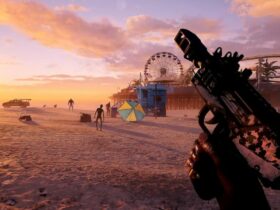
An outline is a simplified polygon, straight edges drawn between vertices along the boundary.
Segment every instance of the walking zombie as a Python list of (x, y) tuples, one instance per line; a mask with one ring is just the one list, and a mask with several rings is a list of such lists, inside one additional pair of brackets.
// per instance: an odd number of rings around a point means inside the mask
[(102, 109), (103, 107), (102, 103), (99, 108), (96, 109), (94, 116), (95, 119), (96, 117), (96, 129), (102, 131), (102, 124), (104, 121), (104, 110)]
[(74, 106), (74, 101), (71, 97), (68, 102), (69, 111), (70, 110), (72, 110), (73, 112)]
[(106, 115), (109, 116), (110, 116), (111, 112), (111, 106), (109, 101), (106, 105)]

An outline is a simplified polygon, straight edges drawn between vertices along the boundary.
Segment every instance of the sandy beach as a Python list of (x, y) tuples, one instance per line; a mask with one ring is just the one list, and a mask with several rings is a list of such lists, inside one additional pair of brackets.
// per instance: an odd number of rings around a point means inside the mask
[[(19, 122), (18, 117), (21, 109), (0, 109), (0, 210), (28, 209), (37, 210), (41, 209), (60, 210), (107, 210), (111, 209), (164, 210), (179, 210), (184, 209), (197, 210), (218, 209), (216, 200), (203, 201), (198, 197), (193, 189), (185, 170), (184, 163), (195, 139), (201, 131), (197, 124), (197, 110), (169, 111), (166, 118), (145, 117), (143, 121), (138, 123), (131, 123), (125, 122), (119, 118), (105, 118), (103, 131), (97, 131), (94, 123), (79, 123), (80, 111), (70, 111), (65, 109), (43, 108), (31, 108), (27, 109), (26, 114), (32, 115), (33, 121), (29, 122)], [(273, 210), (280, 209), (280, 191), (265, 189), (266, 194)], [(93, 111), (84, 111), (88, 113), (93, 115)]]

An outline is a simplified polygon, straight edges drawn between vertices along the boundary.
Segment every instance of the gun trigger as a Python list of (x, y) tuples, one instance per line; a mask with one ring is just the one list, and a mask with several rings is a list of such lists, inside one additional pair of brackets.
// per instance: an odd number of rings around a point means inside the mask
[(210, 124), (217, 124), (219, 121), (219, 117), (218, 116), (214, 116), (214, 117), (207, 121), (205, 121), (205, 123)]

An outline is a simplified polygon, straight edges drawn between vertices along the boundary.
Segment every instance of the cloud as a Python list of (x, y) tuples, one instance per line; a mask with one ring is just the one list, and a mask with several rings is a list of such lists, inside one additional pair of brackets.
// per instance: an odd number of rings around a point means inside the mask
[(127, 2), (124, 0), (117, 0), (116, 3), (116, 8), (120, 10), (124, 10), (127, 9)]
[(16, 58), (12, 57), (0, 57), (0, 66), (10, 66), (17, 65), (21, 64)]
[[(150, 16), (142, 15), (134, 16), (128, 18), (126, 22), (126, 27), (127, 33), (131, 36), (141, 36), (146, 35), (151, 38), (156, 37), (159, 39), (166, 39), (168, 38), (172, 41), (177, 32), (181, 28), (187, 28), (193, 31), (198, 34), (205, 39), (214, 38), (221, 36), (223, 30), (223, 26), (220, 20), (211, 19), (198, 17), (186, 17), (178, 21), (174, 20), (163, 20), (155, 18)], [(150, 40), (155, 41), (154, 38)]]
[(57, 11), (63, 11), (78, 12), (84, 12), (88, 11), (88, 8), (85, 7), (80, 5), (74, 4), (67, 4), (69, 5), (60, 6), (56, 6), (54, 9)]
[(15, 41), (14, 40), (10, 38), (6, 38), (2, 41), (5, 41), (3, 42), (7, 44), (11, 44)]
[(67, 102), (70, 97), (74, 99), (76, 103), (76, 107), (82, 107), (93, 108), (100, 104), (108, 101), (110, 96), (117, 91), (120, 87), (122, 88), (128, 85), (127, 78), (100, 77), (96, 78), (92, 77), (68, 75), (40, 75), (28, 78), (21, 78), (17, 83), (17, 85), (0, 85), (0, 101), (4, 101), (9, 100), (13, 98), (32, 98), (32, 106), (37, 105), (41, 106), (44, 104), (59, 104), (59, 107), (67, 106)]
[(163, 45), (156, 43), (142, 43), (137, 45), (137, 48), (128, 49), (127, 51), (123, 52), (121, 59), (117, 59), (114, 57), (108, 57), (107, 56), (106, 61), (108, 64), (108, 69), (111, 69), (117, 71), (122, 75), (129, 75), (133, 76), (137, 78), (138, 77), (140, 72), (144, 72), (145, 65), (149, 58), (153, 55), (159, 52), (170, 52), (176, 55), (181, 55), (183, 56), (179, 56), (182, 62), (184, 63), (183, 54), (179, 50), (175, 44), (170, 46), (171, 45)]
[(47, 68), (54, 68), (58, 67), (58, 64), (52, 63), (51, 63), (47, 65)]
[(238, 31), (238, 34), (229, 40), (218, 39), (211, 42), (210, 45), (211, 50), (215, 49), (219, 46), (223, 47), (227, 51), (237, 51), (244, 54), (246, 56), (250, 56), (272, 54), (280, 54), (280, 29), (279, 25), (280, 19), (280, 0), (265, 0), (267, 1), (259, 0), (228, 0), (230, 3), (230, 10), (242, 17), (240, 19), (242, 24), (241, 28), (243, 29)]
[(75, 76), (64, 74), (57, 74), (53, 75), (37, 75), (32, 77), (26, 78), (20, 78), (15, 80), (20, 81), (29, 81), (44, 82), (61, 81), (69, 80), (74, 81), (81, 81), (87, 79), (88, 79), (88, 77), (80, 75), (75, 75)]
[(15, 80), (19, 82), (24, 82), (19, 84), (23, 85), (28, 84), (34, 84), (30, 86), (51, 86), (53, 87), (57, 85), (64, 84), (65, 87), (71, 87), (71, 85), (77, 86), (81, 85), (81, 87), (88, 86), (94, 87), (103, 86), (107, 84), (111, 84), (113, 86), (117, 85), (124, 84), (124, 80), (123, 79), (127, 80), (129, 77), (124, 76), (120, 78), (121, 77), (111, 77), (107, 76), (99, 77), (95, 77), (83, 75), (78, 75), (58, 74), (55, 74), (51, 75), (35, 75), (31, 77), (23, 78), (19, 78)]
[(164, 32), (172, 30), (174, 30), (175, 26), (173, 26), (170, 22), (157, 19), (150, 16), (140, 15), (136, 16), (129, 17), (126, 21), (126, 28), (129, 34), (134, 35), (141, 35), (150, 32), (156, 32), (154, 31), (160, 32)]
[(280, 16), (280, 12), (279, 14), (280, 8), (280, 1), (278, 0), (231, 0), (231, 10), (236, 13), (240, 15), (248, 15), (256, 17), (267, 16)]
[[(184, 27), (188, 28), (206, 39), (219, 36), (223, 27), (218, 20), (214, 20), (203, 18), (185, 18), (178, 21), (172, 20), (163, 20), (149, 16), (142, 15), (129, 17), (126, 22), (125, 27), (122, 28), (112, 24), (109, 20), (104, 20), (97, 22), (88, 22), (71, 12), (60, 11), (56, 11), (41, 4), (33, 1), (22, 1), (12, 0), (10, 1), (0, 0), (0, 23), (10, 25), (14, 27), (33, 39), (49, 47), (61, 48), (67, 51), (71, 51), (83, 56), (92, 58), (97, 57), (104, 59), (110, 68), (115, 70), (121, 67), (121, 71), (125, 71), (137, 69), (143, 68), (142, 64), (146, 59), (157, 51), (168, 50), (174, 51), (176, 46), (173, 40), (179, 28)], [(72, 5), (70, 8), (79, 8)]]
[[(152, 33), (157, 32), (162, 35), (161, 39), (163, 40), (163, 34), (169, 40), (173, 42), (174, 36), (177, 32), (179, 28), (186, 28), (197, 34), (198, 36), (208, 48), (211, 53), (219, 46), (223, 47), (224, 52), (231, 51), (235, 51), (242, 53), (246, 56), (260, 55), (276, 53), (280, 53), (280, 28), (278, 26), (280, 21), (280, 17), (242, 17), (242, 30), (239, 31), (238, 34), (229, 38), (225, 39), (225, 35), (229, 33), (221, 20), (203, 18), (185, 17), (179, 21), (169, 20), (161, 20), (146, 16), (136, 16), (128, 19), (126, 26), (128, 32), (132, 33), (132, 30), (141, 40), (148, 34), (150, 38)], [(168, 51), (177, 55), (184, 64), (185, 59), (181, 57), (182, 53), (174, 44), (164, 45), (164, 43), (160, 41), (157, 42), (151, 41), (151, 43), (139, 43), (138, 47), (133, 48), (135, 52), (137, 48), (136, 54), (133, 54), (133, 50), (128, 50), (124, 55), (124, 59), (115, 63), (111, 61), (109, 62), (116, 67), (122, 69), (128, 68), (132, 71), (141, 70), (140, 66), (144, 68), (143, 64), (151, 55), (155, 53), (155, 48), (158, 51)], [(142, 63), (136, 61), (137, 57)]]
[(61, 48), (68, 51), (72, 51), (84, 56), (91, 57), (101, 57), (112, 53), (121, 49), (128, 44), (125, 33), (121, 28), (113, 25), (107, 20), (103, 20), (99, 22), (88, 22), (69, 12), (57, 12), (41, 4), (31, 1), (18, 1), (10, 0), (12, 1), (0, 0), (0, 24), (5, 24), (13, 26), (21, 31), (33, 39), (36, 40), (44, 45), (57, 48)]
[(170, 52), (178, 56), (184, 65), (185, 66), (189, 65), (185, 63), (182, 52), (178, 48), (174, 41), (174, 38), (180, 28), (187, 28), (197, 33), (199, 37), (205, 41), (218, 38), (222, 36), (223, 26), (218, 20), (203, 18), (186, 17), (178, 21), (172, 20), (162, 20), (150, 16), (141, 15), (130, 17), (127, 19), (125, 27), (127, 33), (130, 38), (132, 43), (130, 47), (122, 51), (117, 55), (108, 56), (104, 59), (108, 65), (108, 69), (116, 70), (125, 74), (129, 73), (137, 76), (139, 72), (143, 72), (147, 60), (155, 53), (164, 51), (166, 52)]
[(223, 20), (205, 18), (201, 18), (187, 17), (188, 18), (184, 18), (180, 24), (179, 23), (180, 28), (186, 28), (194, 32), (200, 36), (198, 37), (200, 37), (205, 40), (213, 39), (217, 39), (222, 38), (226, 30), (223, 25)]
[[(9, 91), (12, 90), (19, 94), (21, 91), (26, 90), (25, 92), (32, 95), (36, 95), (36, 98), (42, 100), (45, 98), (55, 98), (59, 100), (66, 95), (70, 95), (75, 98), (79, 98), (79, 100), (90, 101), (94, 101), (98, 100), (102, 98), (107, 98), (117, 91), (120, 87), (122, 88), (127, 87), (129, 82), (132, 78), (124, 75), (118, 78), (110, 77), (96, 77), (81, 75), (56, 74), (52, 75), (35, 75), (31, 77), (25, 78), (21, 78), (17, 79), (17, 85), (0, 85), (3, 87), (2, 92), (2, 98), (4, 94), (8, 96)], [(1, 88), (0, 90), (0, 99), (1, 97)], [(7, 90), (6, 94), (3, 90)]]
[(279, 26), (280, 16), (278, 17), (265, 17), (261, 18), (247, 19), (247, 20), (244, 27), (249, 35), (249, 39), (256, 39), (257, 42), (274, 41), (279, 42), (280, 38), (280, 28)]
[(257, 18), (245, 18), (243, 24), (243, 31), (237, 36), (233, 39), (228, 41), (220, 40), (219, 39), (211, 42), (210, 47), (213, 49), (219, 46), (223, 47), (227, 51), (237, 51), (244, 54), (246, 56), (260, 55), (280, 53), (280, 27), (276, 27), (280, 21), (280, 17), (261, 17)]
[[(83, 56), (92, 58), (97, 57), (101, 58), (106, 65), (107, 70), (117, 72), (117, 75), (138, 75), (139, 72), (143, 72), (144, 67), (147, 60), (151, 55), (161, 51), (167, 51), (173, 53), (179, 57), (184, 64), (182, 53), (178, 48), (174, 42), (174, 37), (180, 28), (186, 28), (196, 33), (210, 50), (216, 49), (216, 47), (221, 46), (226, 50), (235, 50), (248, 55), (271, 53), (277, 52), (280, 48), (279, 44), (280, 30), (278, 26), (280, 17), (243, 17), (244, 22), (243, 29), (238, 35), (229, 40), (225, 40), (224, 36), (227, 32), (222, 20), (212, 19), (201, 17), (185, 17), (179, 20), (165, 19), (161, 19), (145, 15), (140, 15), (129, 17), (126, 22), (123, 28), (112, 24), (109, 20), (104, 20), (97, 22), (88, 22), (71, 12), (65, 11), (56, 11), (41, 4), (31, 1), (10, 1), (0, 0), (0, 23), (10, 25), (21, 31), (30, 37), (46, 46), (64, 49), (67, 51), (71, 51)], [(260, 4), (259, 1), (248, 0), (248, 6), (257, 8)], [(246, 1), (240, 0), (231, 0), (232, 6), (244, 5)], [(267, 1), (266, 5), (270, 5), (272, 1)], [(49, 69), (55, 66), (49, 65)], [(74, 9), (73, 4), (70, 8)], [(32, 78), (38, 80), (41, 78)]]

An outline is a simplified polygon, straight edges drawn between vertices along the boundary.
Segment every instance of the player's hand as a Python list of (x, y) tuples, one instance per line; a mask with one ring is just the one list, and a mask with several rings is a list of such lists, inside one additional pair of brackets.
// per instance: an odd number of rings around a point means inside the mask
[(255, 172), (252, 168), (250, 168), (247, 162), (239, 152), (234, 144), (228, 136), (214, 135), (209, 136), (203, 132), (195, 142), (194, 146), (186, 163), (190, 179), (198, 195), (203, 199), (208, 200), (215, 197), (219, 204), (221, 209), (225, 210), (248, 209), (259, 209), (266, 210), (270, 208), (265, 195)]
[(196, 141), (195, 140), (194, 146), (190, 153), (190, 155), (186, 163), (187, 170), (190, 178), (197, 193), (202, 199), (207, 200), (211, 199), (217, 196), (220, 190), (220, 185), (219, 180), (217, 174), (217, 170), (216, 165), (218, 164), (218, 160), (214, 153), (214, 152), (211, 146), (207, 141), (207, 134), (202, 133)]

